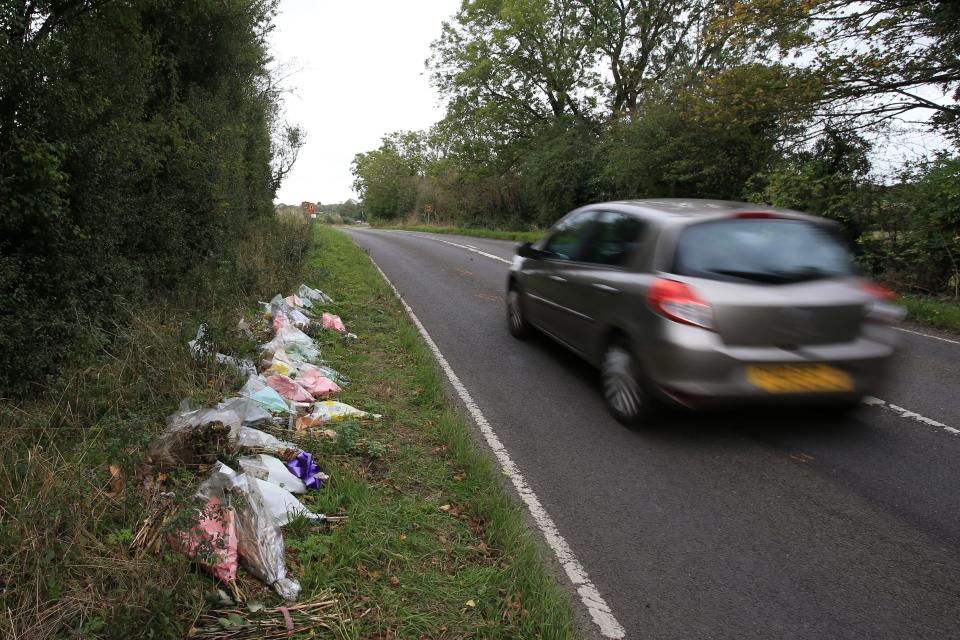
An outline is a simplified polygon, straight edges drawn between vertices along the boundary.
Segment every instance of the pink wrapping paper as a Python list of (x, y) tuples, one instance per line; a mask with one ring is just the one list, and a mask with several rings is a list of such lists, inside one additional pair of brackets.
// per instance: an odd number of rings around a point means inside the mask
[(294, 401), (303, 402), (310, 402), (314, 399), (306, 389), (285, 375), (275, 374), (266, 378), (266, 384), (280, 394), (283, 398)]
[(324, 312), (322, 315), (322, 323), (325, 328), (335, 330), (342, 333), (346, 331), (345, 327), (340, 317)]
[(202, 568), (221, 581), (228, 582), (235, 579), (238, 565), (238, 538), (235, 525), (235, 515), (232, 507), (221, 507), (217, 497), (212, 497), (203, 510), (197, 525), (192, 530), (179, 532), (169, 535), (169, 541), (172, 548), (192, 559), (196, 559)]
[(332, 394), (340, 392), (340, 387), (334, 382), (321, 374), (318, 370), (313, 367), (307, 365), (302, 367), (296, 381), (300, 385), (307, 391), (314, 396), (319, 396)]

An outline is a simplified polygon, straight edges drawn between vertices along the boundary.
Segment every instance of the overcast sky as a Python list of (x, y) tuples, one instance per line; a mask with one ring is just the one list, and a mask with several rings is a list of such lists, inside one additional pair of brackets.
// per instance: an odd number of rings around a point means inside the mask
[(289, 120), (306, 128), (307, 138), (296, 165), (279, 190), (277, 201), (295, 205), (304, 200), (334, 203), (354, 197), (350, 164), (355, 154), (376, 148), (382, 135), (395, 131), (427, 128), (442, 117), (442, 109), (425, 73), (424, 62), (429, 54), (429, 44), (439, 36), (442, 21), (450, 18), (460, 6), (460, 0), (339, 0), (282, 0), (272, 37), (274, 55), (277, 61), (301, 69), (284, 82), (292, 91), (285, 100)]

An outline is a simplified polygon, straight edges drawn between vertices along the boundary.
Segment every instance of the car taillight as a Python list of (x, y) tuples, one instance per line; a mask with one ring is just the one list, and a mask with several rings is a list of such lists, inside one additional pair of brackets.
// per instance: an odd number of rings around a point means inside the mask
[(713, 317), (711, 307), (698, 296), (691, 287), (681, 282), (665, 279), (655, 279), (647, 293), (647, 303), (654, 311), (670, 320), (703, 328), (713, 330)]
[(906, 312), (902, 307), (891, 303), (896, 297), (893, 291), (879, 284), (869, 281), (862, 281), (861, 289), (873, 299), (865, 305), (865, 319), (872, 322), (884, 324), (896, 324), (904, 319)]
[(860, 287), (869, 295), (880, 300), (891, 301), (895, 299), (896, 297), (895, 293), (890, 289), (872, 281), (863, 281)]

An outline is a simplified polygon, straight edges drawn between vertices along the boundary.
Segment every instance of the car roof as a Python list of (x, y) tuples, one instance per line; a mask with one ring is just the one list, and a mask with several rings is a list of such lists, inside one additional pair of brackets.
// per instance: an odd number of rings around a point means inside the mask
[(680, 223), (691, 222), (705, 218), (724, 218), (737, 213), (770, 213), (787, 218), (805, 220), (822, 224), (830, 222), (821, 218), (793, 210), (761, 204), (733, 201), (687, 198), (659, 198), (657, 199), (641, 199), (614, 201), (590, 205), (584, 208), (594, 209), (599, 208), (610, 209), (630, 213), (641, 214), (647, 217), (657, 218), (667, 222), (676, 222)]

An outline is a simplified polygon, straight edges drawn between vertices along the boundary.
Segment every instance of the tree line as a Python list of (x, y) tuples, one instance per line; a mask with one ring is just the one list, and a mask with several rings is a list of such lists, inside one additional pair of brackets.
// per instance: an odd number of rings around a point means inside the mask
[[(843, 221), (866, 266), (906, 289), (932, 293), (956, 292), (960, 284), (960, 43), (960, 3), (937, 0), (869, 0), (853, 3), (837, 0), (466, 0), (433, 43), (427, 64), (433, 83), (446, 101), (446, 115), (429, 130), (397, 132), (384, 137), (379, 148), (355, 155), (353, 163), (354, 186), (370, 219), (393, 220), (413, 216), (462, 225), (520, 228), (545, 227), (576, 206), (593, 201), (648, 197), (688, 197), (742, 199), (801, 209)], [(872, 148), (907, 124), (944, 142), (942, 150), (887, 171), (882, 180), (872, 163)]]
[(82, 349), (107, 343), (118, 312), (181, 286), (199, 266), (230, 262), (240, 240), (273, 215), (272, 197), (303, 143), (301, 130), (284, 124), (279, 104), (279, 89), (270, 74), (267, 38), (276, 8), (276, 0), (1, 0), (0, 5), (0, 389), (25, 389)]

